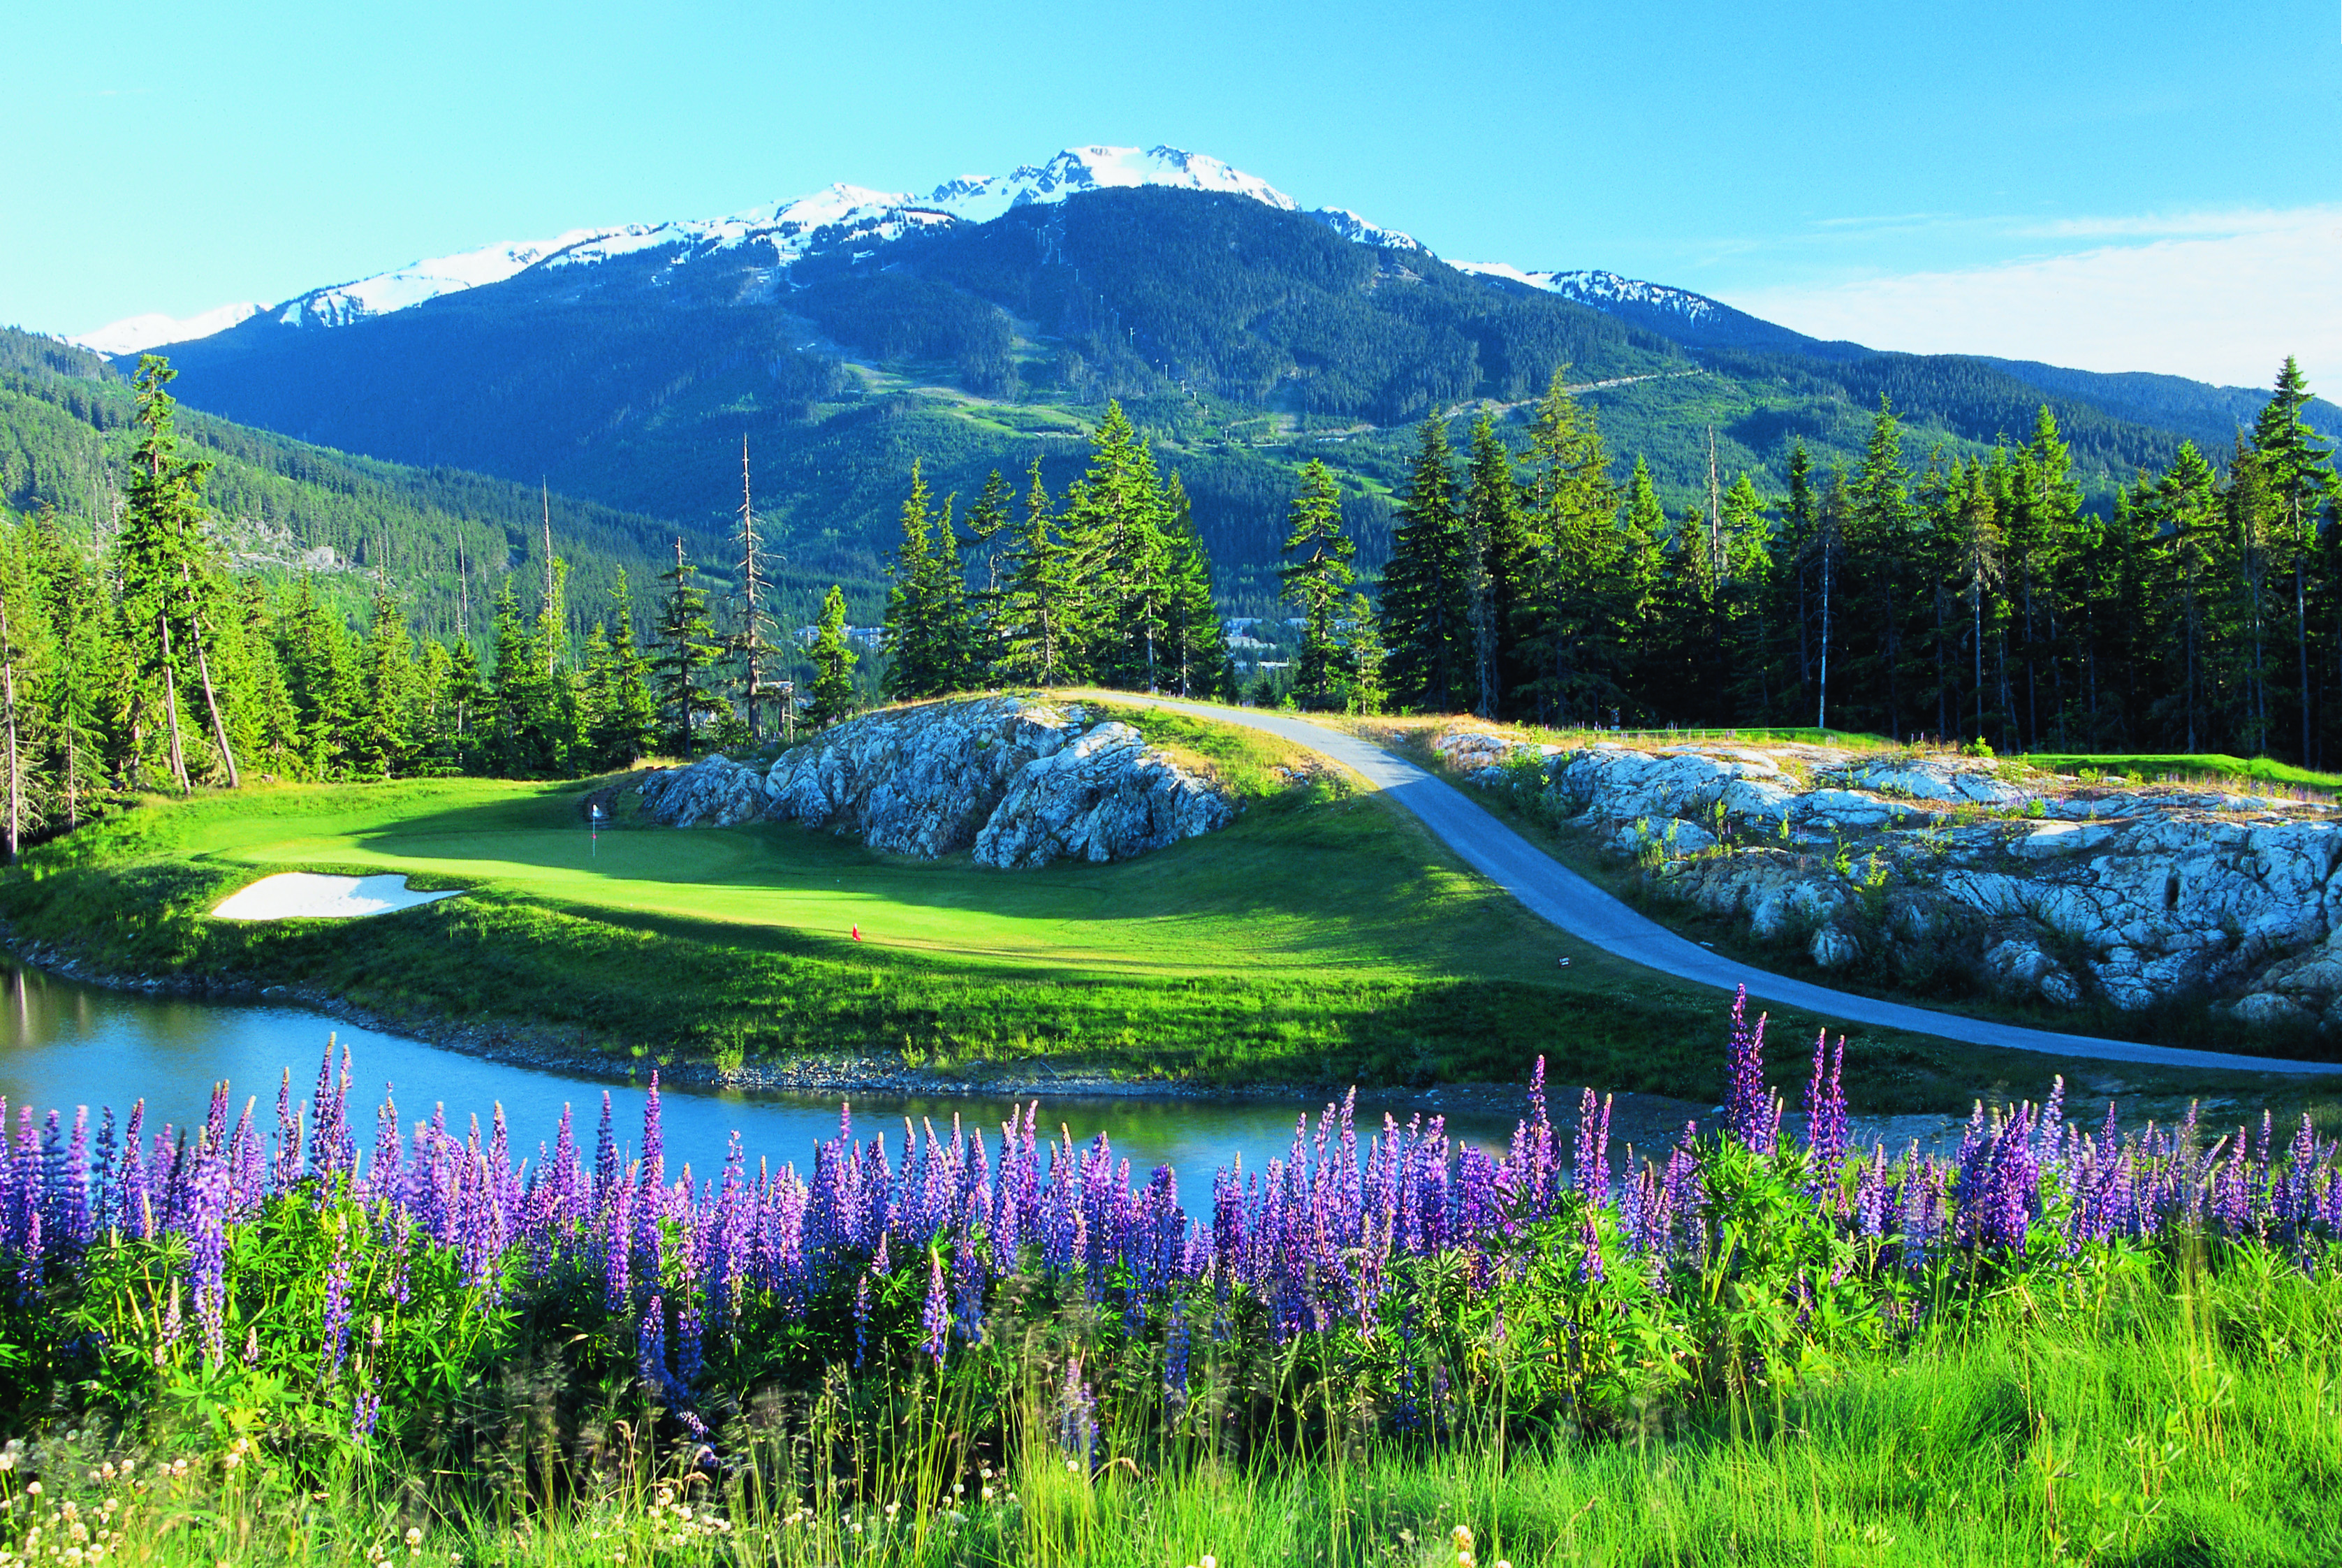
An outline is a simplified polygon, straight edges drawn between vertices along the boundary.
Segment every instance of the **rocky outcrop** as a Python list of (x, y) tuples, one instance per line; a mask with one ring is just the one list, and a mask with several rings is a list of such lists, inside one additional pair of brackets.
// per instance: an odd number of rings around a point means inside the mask
[(2097, 998), (2128, 1012), (2188, 997), (2207, 1000), (2240, 1019), (2342, 1025), (2342, 819), (2329, 803), (2106, 781), (2086, 784), (2008, 763), (1936, 753), (1860, 754), (1822, 746), (1681, 745), (1646, 750), (1610, 743), (1575, 750), (1515, 742), (1484, 730), (1441, 735), (1434, 744), (1468, 779), (1531, 792), (1547, 813), (1639, 859), (1651, 879), (1708, 912), (1746, 920), (1752, 936), (1794, 946), (1819, 968), (1960, 969), (1995, 991), (2074, 1008)]
[(858, 834), (874, 849), (929, 858), (969, 849), (978, 864), (1033, 868), (1064, 857), (1100, 862), (1125, 858), (1226, 826), (1237, 808), (1217, 782), (1150, 746), (1132, 725), (1115, 721), (1093, 723), (1083, 710), (1006, 696), (939, 703), (872, 714), (846, 723), (784, 754), (764, 774), (720, 756), (651, 774), (640, 787), (644, 815), (672, 825), (729, 825), (766, 817)]

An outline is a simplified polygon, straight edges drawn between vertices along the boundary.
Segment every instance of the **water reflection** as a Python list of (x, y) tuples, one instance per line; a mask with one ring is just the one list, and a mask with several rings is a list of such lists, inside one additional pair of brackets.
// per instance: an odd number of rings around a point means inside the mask
[[(503, 1104), (516, 1154), (551, 1144), (564, 1104), (573, 1107), (579, 1144), (590, 1155), (604, 1092), (608, 1093), (623, 1145), (639, 1142), (644, 1090), (486, 1061), (293, 1008), (201, 1002), (107, 991), (11, 964), (0, 968), (7, 1027), (0, 1034), (0, 1093), (11, 1106), (90, 1110), (93, 1127), (104, 1104), (122, 1114), (143, 1096), (150, 1127), (200, 1120), (216, 1078), (230, 1080), (235, 1105), (255, 1097), (256, 1124), (271, 1126), (280, 1076), (290, 1068), (295, 1099), (305, 1104), (329, 1032), (351, 1050), (353, 1111), (362, 1147), (371, 1149), (374, 1112), (388, 1085), (408, 1127), (443, 1104), (453, 1129)], [(1249, 1172), (1287, 1151), (1297, 1114), (1319, 1109), (1316, 1101), (1233, 1103), (1044, 1096), (1040, 1119), (1045, 1129), (1066, 1125), (1080, 1142), (1104, 1131), (1140, 1178), (1159, 1163), (1176, 1166), (1191, 1213), (1209, 1203), (1209, 1172), (1239, 1157)], [(663, 1088), (665, 1144), (671, 1171), (686, 1159), (699, 1176), (716, 1175), (736, 1130), (752, 1170), (759, 1160), (808, 1168), (813, 1144), (838, 1130), (836, 1097)], [(854, 1121), (860, 1137), (885, 1132), (890, 1153), (899, 1149), (902, 1120), (929, 1121), (946, 1137), (955, 1114), (967, 1129), (995, 1134), (1013, 1105), (1006, 1096), (855, 1096)], [(1449, 1115), (1451, 1131), (1494, 1147), (1510, 1137), (1511, 1118)], [(1388, 1108), (1404, 1122), (1415, 1107), (1403, 1097), (1360, 1096), (1361, 1143)]]

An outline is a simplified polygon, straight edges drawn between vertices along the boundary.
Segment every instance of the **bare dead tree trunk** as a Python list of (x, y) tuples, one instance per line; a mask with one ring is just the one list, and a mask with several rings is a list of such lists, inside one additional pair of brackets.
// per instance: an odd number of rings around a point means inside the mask
[(188, 590), (191, 628), (202, 685), (213, 736), (225, 772), (228, 788), (240, 787), (240, 774), (225, 726), (224, 717), (209, 672), (204, 637), (193, 601), (192, 583), (183, 564), (183, 584)]
[(5, 600), (0, 598), (0, 701), (5, 701), (7, 779), (7, 811), (5, 831), (5, 864), (15, 864), (18, 853), (23, 813), (17, 715), (14, 674), (15, 651)]
[(168, 728), (169, 759), (174, 780), (182, 794), (192, 792), (185, 766), (173, 664), (173, 646), (166, 616), (158, 614), (163, 655), (163, 670), (165, 690), (165, 710)]

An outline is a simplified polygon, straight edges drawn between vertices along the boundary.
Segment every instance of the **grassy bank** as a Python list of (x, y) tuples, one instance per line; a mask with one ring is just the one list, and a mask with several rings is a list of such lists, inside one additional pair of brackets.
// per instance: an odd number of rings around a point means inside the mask
[[(899, 1457), (879, 1461), (864, 1491), (815, 1501), (754, 1492), (717, 1510), (690, 1469), (614, 1446), (608, 1474), (596, 1492), (553, 1513), (525, 1508), (525, 1476), (506, 1477), (513, 1502), (437, 1514), (417, 1503), (435, 1491), (431, 1478), (355, 1466), (320, 1500), (256, 1465), (241, 1483), (222, 1463), (229, 1443), (194, 1431), (142, 1454), (147, 1464), (192, 1457), (192, 1473), (138, 1495), (125, 1521), (137, 1528), (115, 1561), (130, 1564), (349, 1563), (377, 1549), (394, 1562), (579, 1568), (652, 1564), (1028, 1564), (1056, 1568), (1178, 1568), (1212, 1554), (1224, 1568), (1302, 1563), (1453, 1568), (1456, 1525), (1470, 1528), (1478, 1563), (2005, 1565), (2025, 1563), (2318, 1565), (2342, 1560), (2342, 1524), (2331, 1504), (2342, 1460), (2338, 1304), (2332, 1291), (2286, 1280), (2268, 1302), (2165, 1281), (2126, 1287), (2088, 1309), (2012, 1303), (1992, 1321), (1941, 1333), (1907, 1353), (1866, 1357), (1761, 1405), (1666, 1423), (1629, 1441), (1516, 1438), (1499, 1451), (1489, 1433), (1436, 1450), (1371, 1441), (1332, 1455), (1229, 1464), (1197, 1452), (1167, 1464), (1074, 1469), (1043, 1429), (961, 1495), (936, 1496)], [(44, 1474), (78, 1473), (46, 1494), (48, 1510), (75, 1498), (87, 1518), (130, 1488), (79, 1479), (121, 1454), (59, 1437), (40, 1444)], [(2272, 1353), (2260, 1323), (2274, 1304), (2287, 1332), (2309, 1334), (2297, 1352)]]

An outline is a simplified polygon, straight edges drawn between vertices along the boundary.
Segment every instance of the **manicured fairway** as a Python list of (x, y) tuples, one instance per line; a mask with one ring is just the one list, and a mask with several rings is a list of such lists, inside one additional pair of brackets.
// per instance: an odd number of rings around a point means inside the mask
[(858, 924), (866, 947), (985, 967), (1188, 978), (1204, 972), (1418, 976), (1427, 972), (1526, 977), (1554, 965), (1556, 938), (1493, 890), (1456, 867), (1404, 817), (1368, 797), (1256, 800), (1231, 830), (1127, 862), (1006, 873), (975, 865), (963, 854), (935, 863), (870, 853), (852, 839), (781, 824), (679, 830), (635, 824), (622, 804), (620, 826), (592, 838), (585, 826), (580, 786), (461, 782), (285, 789), (252, 800), (160, 806), (140, 845), (258, 874), (297, 867), (401, 871), (475, 889), (478, 896), (617, 917), (716, 923), (844, 954)]

